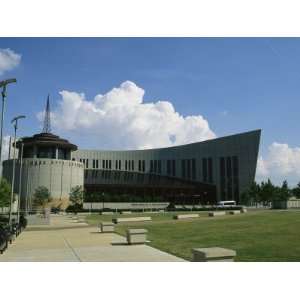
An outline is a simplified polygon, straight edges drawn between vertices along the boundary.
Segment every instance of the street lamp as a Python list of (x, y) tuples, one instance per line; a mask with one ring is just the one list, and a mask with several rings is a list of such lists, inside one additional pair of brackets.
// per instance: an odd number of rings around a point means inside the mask
[(12, 78), (13, 79), (9, 79), (2, 81), (0, 81), (0, 89), (2, 86), (2, 107), (1, 120), (0, 137), (0, 167), (2, 163), (2, 151), (3, 133), (4, 113), (5, 107), (5, 98), (7, 97), (6, 92), (6, 86), (11, 83), (15, 83), (16, 81), (16, 79)]
[[(13, 159), (13, 167), (12, 174), (11, 191), (10, 209), (9, 214), (9, 223), (11, 226), (12, 216), (12, 209), (14, 194), (14, 190), (15, 172), (15, 164), (16, 140), (16, 134), (18, 127), (18, 120), (26, 117), (23, 115), (21, 115), (16, 117), (10, 122), (13, 124), (15, 133), (14, 134), (14, 142)], [(20, 199), (19, 200), (20, 202)]]
[(22, 140), (22, 139), (20, 140), (21, 144), (21, 152), (19, 158), (20, 156), (20, 160), (19, 175), (19, 196), (17, 215), (17, 219), (18, 223), (19, 223), (21, 203), (21, 194), (22, 188), (21, 184), (22, 180), (22, 172), (23, 156), (23, 152), (24, 144)]

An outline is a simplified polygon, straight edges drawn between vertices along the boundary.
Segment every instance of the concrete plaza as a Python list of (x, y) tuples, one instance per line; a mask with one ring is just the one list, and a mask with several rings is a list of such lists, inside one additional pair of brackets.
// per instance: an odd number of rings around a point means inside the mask
[(76, 262), (80, 261), (87, 262), (179, 262), (184, 260), (146, 245), (128, 245), (125, 238), (114, 233), (99, 233), (95, 226), (91, 227), (84, 223), (72, 219), (66, 216), (51, 216), (51, 225), (37, 226), (29, 226), (9, 247), (5, 253), (0, 256), (0, 261), (29, 262)]

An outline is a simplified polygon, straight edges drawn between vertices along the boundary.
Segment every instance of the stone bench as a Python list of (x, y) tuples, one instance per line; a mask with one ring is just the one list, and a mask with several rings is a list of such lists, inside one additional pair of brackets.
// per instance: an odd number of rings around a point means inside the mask
[(232, 210), (234, 211), (229, 211), (229, 214), (232, 215), (240, 214), (242, 212), (239, 210)]
[(99, 227), (99, 232), (105, 233), (106, 232), (114, 232), (114, 223), (110, 222), (101, 222), (98, 227)]
[(214, 212), (209, 212), (209, 214), (207, 214), (211, 217), (220, 216), (222, 216), (226, 214), (225, 211), (212, 211)]
[(122, 214), (126, 215), (124, 214), (128, 215), (126, 214), (132, 214), (132, 212), (130, 211), (121, 211), (121, 215)]
[(101, 215), (112, 215), (115, 213), (113, 212), (101, 212)]
[(242, 213), (247, 213), (247, 208), (243, 207), (242, 207), (240, 211)]
[(150, 217), (132, 217), (128, 218), (115, 218), (112, 220), (114, 223), (129, 222), (133, 222), (148, 221), (152, 221), (152, 218)]
[(236, 255), (236, 251), (229, 249), (217, 247), (212, 247), (210, 248), (196, 248), (192, 249), (193, 257), (193, 261), (196, 262), (233, 262)]
[(182, 214), (180, 215), (174, 215), (173, 218), (176, 219), (183, 219), (194, 218), (198, 218), (199, 216), (199, 214)]
[(145, 244), (146, 242), (147, 236), (147, 232), (149, 232), (145, 229), (127, 229), (126, 235), (128, 244), (132, 245), (133, 244)]

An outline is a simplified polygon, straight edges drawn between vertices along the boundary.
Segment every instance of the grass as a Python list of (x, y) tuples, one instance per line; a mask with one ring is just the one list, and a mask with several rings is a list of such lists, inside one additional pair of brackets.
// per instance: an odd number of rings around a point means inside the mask
[[(246, 214), (236, 215), (228, 215), (220, 217), (211, 218), (207, 217), (207, 212), (200, 212), (200, 217), (196, 219), (178, 220), (171, 219), (175, 213), (146, 214), (132, 214), (129, 216), (152, 216), (153, 222), (125, 223), (116, 225), (116, 231), (120, 234), (124, 235), (127, 228), (145, 228), (149, 230), (148, 237), (151, 246), (170, 253), (188, 260), (192, 259), (191, 252), (191, 248), (211, 247), (215, 246), (233, 249), (237, 251), (237, 261), (300, 261), (300, 211), (277, 211), (266, 210), (262, 211), (252, 211)], [(86, 220), (91, 224), (95, 224), (101, 221), (108, 221), (119, 215), (110, 216), (90, 215)]]

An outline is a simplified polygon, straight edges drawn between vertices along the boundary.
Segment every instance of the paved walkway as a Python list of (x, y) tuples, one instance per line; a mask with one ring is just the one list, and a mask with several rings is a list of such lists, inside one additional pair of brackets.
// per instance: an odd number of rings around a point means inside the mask
[(98, 233), (96, 227), (91, 227), (86, 224), (77, 221), (65, 216), (53, 216), (51, 219), (51, 225), (39, 226), (35, 225), (30, 227), (19, 236), (0, 257), (0, 261), (17, 261), (22, 262), (26, 261), (35, 262), (46, 262), (53, 261), (57, 262), (61, 261), (68, 262), (80, 261), (91, 262), (178, 262), (184, 260), (146, 245), (127, 245), (125, 238), (113, 233)]

